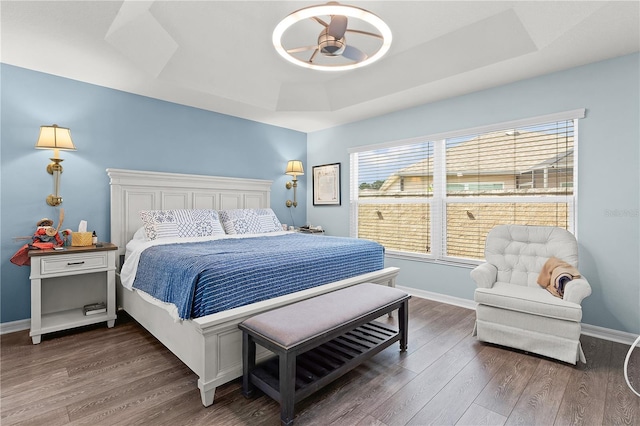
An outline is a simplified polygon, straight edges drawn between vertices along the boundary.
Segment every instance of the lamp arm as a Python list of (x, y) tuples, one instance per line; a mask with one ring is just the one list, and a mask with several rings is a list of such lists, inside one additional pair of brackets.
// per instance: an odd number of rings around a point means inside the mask
[(64, 160), (60, 158), (55, 156), (51, 158), (52, 162), (47, 166), (47, 171), (53, 175), (53, 194), (50, 194), (47, 198), (47, 204), (52, 206), (56, 206), (62, 203), (62, 198), (60, 195), (60, 181), (63, 168), (60, 163)]
[(297, 181), (296, 176), (294, 176), (293, 183), (293, 206), (296, 207), (297, 207), (297, 200), (296, 195), (297, 185)]

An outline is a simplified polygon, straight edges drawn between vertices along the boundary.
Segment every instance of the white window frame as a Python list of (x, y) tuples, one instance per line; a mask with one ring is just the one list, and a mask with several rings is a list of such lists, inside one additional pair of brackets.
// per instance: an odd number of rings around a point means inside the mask
[[(446, 242), (447, 234), (445, 226), (447, 204), (456, 202), (473, 203), (533, 203), (533, 197), (516, 196), (460, 197), (446, 195), (446, 139), (513, 128), (523, 127), (552, 122), (573, 120), (574, 130), (573, 142), (574, 146), (573, 185), (572, 203), (569, 203), (569, 230), (578, 238), (577, 228), (578, 160), (579, 119), (586, 117), (586, 108), (573, 110), (472, 128), (371, 145), (361, 146), (349, 149), (351, 178), (350, 187), (350, 237), (358, 237), (358, 204), (396, 203), (401, 204), (417, 203), (422, 204), (430, 204), (431, 218), (431, 253), (413, 253), (387, 249), (386, 253), (388, 257), (430, 261), (461, 266), (474, 266), (484, 261), (475, 259), (446, 256)], [(358, 171), (358, 153), (373, 150), (420, 143), (426, 141), (434, 142), (434, 152), (433, 197), (377, 200), (359, 200)], [(567, 196), (549, 196), (539, 195), (535, 202), (556, 203), (567, 201)]]

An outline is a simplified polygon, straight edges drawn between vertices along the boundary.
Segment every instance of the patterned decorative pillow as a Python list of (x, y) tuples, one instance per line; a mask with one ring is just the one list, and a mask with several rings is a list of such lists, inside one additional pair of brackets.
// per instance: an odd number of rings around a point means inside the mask
[(219, 211), (219, 215), (226, 234), (252, 234), (273, 232), (282, 230), (282, 225), (271, 208), (265, 209), (236, 209)]
[(282, 231), (282, 225), (272, 209), (268, 208), (263, 209), (257, 209), (255, 210), (261, 225), (262, 233), (271, 232)]
[(140, 211), (140, 215), (146, 235), (149, 240), (172, 237), (195, 237), (210, 236), (225, 233), (220, 223), (217, 211), (208, 209), (198, 210), (177, 209), (175, 210), (156, 210)]

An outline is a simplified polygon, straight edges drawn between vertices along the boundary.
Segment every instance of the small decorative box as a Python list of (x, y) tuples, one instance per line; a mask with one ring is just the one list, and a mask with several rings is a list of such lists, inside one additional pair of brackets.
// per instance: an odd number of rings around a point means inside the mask
[(71, 234), (72, 240), (71, 246), (91, 246), (92, 244), (92, 233), (90, 232), (74, 232)]

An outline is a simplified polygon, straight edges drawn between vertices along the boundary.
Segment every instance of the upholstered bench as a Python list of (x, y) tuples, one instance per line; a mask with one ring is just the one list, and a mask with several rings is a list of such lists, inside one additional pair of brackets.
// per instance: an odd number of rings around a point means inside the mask
[[(243, 332), (243, 395), (248, 398), (254, 395), (255, 386), (280, 403), (282, 424), (293, 425), (295, 403), (305, 398), (395, 342), (400, 341), (400, 351), (405, 351), (407, 346), (408, 308), (409, 295), (401, 290), (377, 284), (365, 283), (342, 289), (266, 312), (245, 320), (238, 326)], [(256, 342), (275, 353), (278, 356), (256, 366)], [(399, 330), (374, 320), (397, 309)]]

